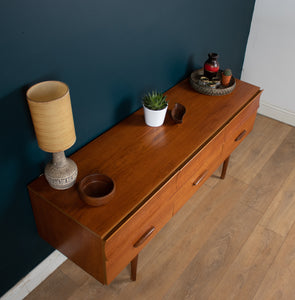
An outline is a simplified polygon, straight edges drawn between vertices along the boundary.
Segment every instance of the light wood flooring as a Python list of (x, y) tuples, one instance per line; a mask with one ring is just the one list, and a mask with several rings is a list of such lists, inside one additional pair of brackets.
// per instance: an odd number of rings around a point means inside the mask
[(295, 128), (262, 116), (258, 116), (253, 131), (232, 155), (225, 180), (217, 179), (220, 169), (215, 173), (144, 249), (139, 256), (138, 274), (136, 283), (129, 280), (130, 269), (129, 265), (108, 287), (102, 285), (68, 260), (26, 297), (27, 300), (62, 299), (97, 299), (101, 300), (166, 299), (178, 300), (187, 299), (240, 299), (268, 300), (273, 299), (295, 299)]

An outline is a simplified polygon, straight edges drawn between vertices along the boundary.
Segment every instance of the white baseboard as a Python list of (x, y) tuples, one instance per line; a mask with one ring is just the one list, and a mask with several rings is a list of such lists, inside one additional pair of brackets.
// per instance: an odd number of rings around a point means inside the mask
[(259, 114), (275, 119), (282, 122), (290, 125), (295, 126), (295, 113), (281, 108), (270, 104), (269, 103), (261, 102), (258, 111)]
[(13, 287), (5, 294), (1, 298), (1, 300), (19, 300), (23, 299), (32, 291), (44, 280), (55, 270), (67, 259), (63, 254), (56, 250), (52, 253), (37, 266), (28, 274)]

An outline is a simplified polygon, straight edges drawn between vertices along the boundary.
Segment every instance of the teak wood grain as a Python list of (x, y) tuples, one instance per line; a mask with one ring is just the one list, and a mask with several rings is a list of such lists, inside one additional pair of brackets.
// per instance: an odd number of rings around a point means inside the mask
[[(79, 150), (71, 157), (77, 164), (79, 172), (77, 181), (95, 170), (112, 178), (116, 187), (111, 200), (107, 205), (99, 207), (90, 207), (80, 200), (76, 186), (64, 191), (58, 191), (50, 188), (42, 175), (28, 186), (39, 233), (46, 240), (103, 283), (109, 283), (127, 263), (135, 257), (145, 244), (137, 248), (132, 246), (151, 226), (155, 226), (155, 233), (162, 228), (172, 215), (196, 190), (214, 171), (218, 166), (245, 137), (251, 131), (255, 118), (261, 92), (259, 88), (239, 80), (234, 91), (230, 95), (214, 97), (198, 94), (190, 86), (188, 80), (184, 80), (166, 92), (170, 107), (178, 102), (184, 105), (187, 111), (182, 124), (175, 124), (168, 112), (164, 126), (156, 128), (145, 126), (143, 119), (143, 109), (139, 110)], [(209, 163), (208, 169), (194, 175), (189, 172), (189, 176), (182, 172), (186, 168), (190, 169), (190, 165), (208, 144), (218, 141), (215, 154), (209, 151), (204, 155), (203, 164)], [(93, 245), (88, 240), (91, 249), (87, 250), (85, 245), (79, 245), (79, 235), (95, 237), (97, 245)], [(52, 212), (52, 218), (58, 220), (52, 224), (44, 217), (47, 208)], [(159, 211), (154, 223), (148, 224), (153, 218), (150, 207), (158, 207)], [(176, 204), (176, 194), (182, 192), (181, 204)], [(192, 178), (195, 189), (190, 187), (185, 178)], [(119, 255), (121, 247), (127, 250), (123, 256)], [(99, 248), (97, 254), (93, 248)], [(136, 217), (143, 214), (143, 218)], [(142, 219), (147, 221), (142, 224)]]

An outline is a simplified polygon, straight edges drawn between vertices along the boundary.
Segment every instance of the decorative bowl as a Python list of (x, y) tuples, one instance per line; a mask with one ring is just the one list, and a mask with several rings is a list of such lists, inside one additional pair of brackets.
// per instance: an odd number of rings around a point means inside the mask
[[(213, 87), (207, 85), (201, 84), (200, 79), (203, 78), (204, 74), (204, 70), (203, 69), (200, 69), (193, 71), (190, 76), (190, 83), (193, 89), (201, 94), (210, 95), (220, 96), (230, 94), (234, 89), (236, 85), (236, 83), (235, 79), (232, 75), (229, 85), (227, 86), (222, 85), (222, 84), (218, 85), (218, 84)], [(222, 73), (221, 69), (217, 74), (217, 75), (216, 79), (220, 81), (221, 81), (221, 71)]]
[(83, 201), (89, 205), (94, 206), (99, 206), (104, 205), (109, 202), (111, 198), (114, 191), (115, 186), (113, 180), (109, 177), (103, 174), (95, 173), (86, 176), (79, 182), (78, 189), (80, 196)]

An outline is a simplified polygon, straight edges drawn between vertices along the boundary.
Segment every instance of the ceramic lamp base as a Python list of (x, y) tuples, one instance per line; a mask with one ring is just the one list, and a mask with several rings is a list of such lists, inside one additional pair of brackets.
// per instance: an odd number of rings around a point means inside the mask
[(53, 158), (52, 162), (48, 163), (45, 168), (44, 174), (46, 179), (51, 187), (58, 190), (62, 190), (67, 189), (71, 187), (75, 184), (78, 172), (77, 165), (72, 159), (66, 158), (64, 152), (53, 153)]

